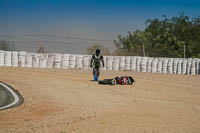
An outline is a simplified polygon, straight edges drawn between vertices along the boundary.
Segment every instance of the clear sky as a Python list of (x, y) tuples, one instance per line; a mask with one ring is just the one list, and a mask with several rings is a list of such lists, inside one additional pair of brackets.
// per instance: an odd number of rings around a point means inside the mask
[(117, 38), (118, 34), (126, 35), (128, 31), (133, 31), (137, 29), (145, 29), (145, 21), (149, 18), (161, 18), (165, 14), (170, 17), (173, 16), (177, 16), (180, 11), (191, 17), (196, 16), (200, 14), (200, 0), (0, 0), (0, 39), (9, 40), (14, 40), (17, 48), (19, 50), (35, 51), (41, 45), (45, 47), (48, 51), (55, 52), (60, 52), (83, 53), (86, 46), (96, 43), (98, 44), (102, 44), (112, 51), (113, 45), (112, 41)]

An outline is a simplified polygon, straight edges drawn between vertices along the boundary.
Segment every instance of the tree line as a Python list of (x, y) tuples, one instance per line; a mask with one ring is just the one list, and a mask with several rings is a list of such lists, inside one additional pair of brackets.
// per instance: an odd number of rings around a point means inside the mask
[(0, 40), (0, 50), (10, 51), (14, 51), (15, 50), (15, 46), (14, 43), (12, 44), (9, 42), (4, 40)]
[[(14, 40), (11, 44), (9, 41), (4, 40), (0, 40), (0, 50), (11, 51), (15, 51), (16, 50), (15, 47)], [(42, 46), (40, 46), (37, 52), (38, 53), (45, 53), (44, 47)]]
[(133, 32), (129, 31), (127, 36), (122, 37), (124, 36), (119, 35), (118, 40), (114, 40), (117, 55), (130, 55), (139, 56), (162, 57), (170, 57), (179, 58), (184, 57), (189, 58), (191, 57), (200, 58), (200, 16), (190, 18), (189, 16), (185, 16), (184, 13), (180, 13), (178, 16), (169, 18), (165, 15), (163, 15), (162, 19), (154, 18), (156, 19), (149, 19), (145, 22), (146, 26), (147, 27), (143, 30), (137, 30)]

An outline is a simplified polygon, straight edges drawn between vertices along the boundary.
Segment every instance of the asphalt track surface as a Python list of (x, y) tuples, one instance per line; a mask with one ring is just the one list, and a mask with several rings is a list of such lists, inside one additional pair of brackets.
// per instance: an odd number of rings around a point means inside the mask
[(10, 108), (15, 107), (23, 103), (23, 98), (15, 89), (8, 85), (4, 83), (0, 82), (0, 110), (2, 110)]

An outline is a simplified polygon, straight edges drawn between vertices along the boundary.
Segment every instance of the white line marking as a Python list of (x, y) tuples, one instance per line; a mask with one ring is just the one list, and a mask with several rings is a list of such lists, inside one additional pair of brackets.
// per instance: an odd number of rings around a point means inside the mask
[(2, 83), (0, 83), (0, 85), (1, 85), (6, 88), (6, 89), (10, 91), (10, 92), (13, 96), (15, 100), (10, 104), (3, 107), (0, 107), (0, 109), (3, 109), (8, 108), (14, 105), (19, 101), (19, 97), (18, 96), (11, 88), (6, 85)]

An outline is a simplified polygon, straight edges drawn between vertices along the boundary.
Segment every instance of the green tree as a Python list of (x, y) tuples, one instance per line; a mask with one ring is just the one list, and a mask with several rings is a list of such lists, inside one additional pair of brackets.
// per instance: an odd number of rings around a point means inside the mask
[(40, 53), (45, 53), (44, 47), (40, 46), (40, 47), (37, 52)]
[(123, 37), (120, 35), (118, 37), (119, 40), (118, 41), (114, 40), (114, 43), (116, 47), (116, 51), (117, 55), (145, 55), (145, 50), (148, 46), (146, 45), (151, 42), (149, 42), (149, 37), (151, 34), (143, 32), (145, 31), (136, 30), (135, 32), (131, 33), (129, 30), (128, 35), (129, 36)]
[(118, 41), (114, 41), (117, 51), (120, 51), (121, 54), (127, 53), (124, 55), (142, 55), (144, 54), (143, 47), (147, 56), (151, 56), (172, 57), (183, 57), (184, 53), (184, 45), (186, 49), (186, 57), (200, 57), (200, 16), (191, 18), (187, 16), (186, 16), (182, 13), (180, 13), (177, 17), (173, 17), (169, 18), (165, 15), (163, 15), (162, 19), (149, 19), (145, 22), (146, 26), (146, 27), (143, 31), (137, 30), (132, 33), (128, 31), (128, 35), (124, 37), (120, 36), (119, 35)]

